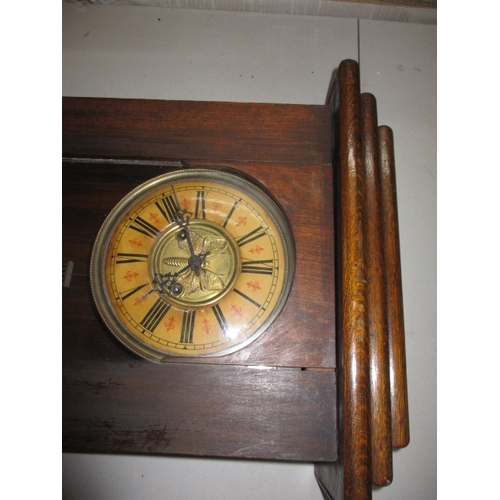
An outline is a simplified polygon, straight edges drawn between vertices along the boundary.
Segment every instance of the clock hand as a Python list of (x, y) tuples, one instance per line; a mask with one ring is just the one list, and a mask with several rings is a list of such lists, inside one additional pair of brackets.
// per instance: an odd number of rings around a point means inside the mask
[[(153, 288), (148, 292), (139, 298), (138, 301), (140, 302), (152, 293), (157, 291), (161, 294), (171, 294), (178, 295), (182, 292), (182, 287), (177, 282), (177, 278), (191, 268), (191, 265), (187, 265), (180, 270), (174, 273), (168, 273), (164, 274), (156, 273), (153, 279)], [(180, 287), (178, 292), (176, 294), (176, 286)]]
[(186, 210), (181, 210), (179, 201), (173, 185), (172, 187), (172, 194), (178, 209), (174, 214), (174, 219), (181, 229), (178, 237), (182, 240), (186, 240), (189, 248), (190, 256), (189, 263), (191, 268), (199, 278), (201, 266), (207, 256), (202, 254), (197, 256), (195, 252), (190, 234), (189, 225), (191, 213)]
[(173, 186), (172, 187), (172, 194), (178, 209), (174, 215), (175, 222), (178, 224), (181, 229), (179, 236), (181, 240), (186, 240), (188, 245), (190, 254), (189, 263), (190, 268), (192, 269), (197, 277), (200, 277), (202, 264), (203, 264), (210, 252), (202, 253), (196, 255), (190, 234), (189, 223), (192, 214), (186, 210), (180, 208), (180, 204)]
[(189, 263), (192, 269), (198, 277), (200, 276), (202, 265), (206, 259), (210, 252), (205, 252), (207, 253), (201, 253), (198, 255), (193, 255), (193, 256), (189, 258)]
[(182, 230), (179, 234), (179, 238), (182, 240), (186, 240), (187, 241), (191, 257), (195, 257), (195, 253), (189, 229), (189, 224), (190, 216), (186, 217), (185, 222), (181, 226)]
[(210, 253), (208, 250), (208, 252), (196, 254), (192, 241), (189, 230), (189, 217), (188, 217), (182, 230), (180, 235), (181, 239), (185, 239), (187, 241), (190, 253), (190, 257), (188, 261), (191, 268), (198, 278), (200, 275), (202, 265)]
[[(177, 283), (177, 278), (183, 274), (192, 267), (188, 264), (176, 273), (157, 274), (153, 280), (153, 284), (159, 285), (160, 289), (160, 293), (164, 294), (168, 294), (179, 295), (182, 291), (182, 286)], [(161, 281), (156, 280), (159, 275)]]

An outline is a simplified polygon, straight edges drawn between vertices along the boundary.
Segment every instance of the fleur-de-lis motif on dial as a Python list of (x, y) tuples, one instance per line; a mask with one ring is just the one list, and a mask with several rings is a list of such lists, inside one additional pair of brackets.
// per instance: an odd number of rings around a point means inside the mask
[(135, 353), (153, 361), (162, 362), (165, 355), (192, 356), (216, 356), (230, 353), (249, 345), (277, 319), (290, 291), (295, 267), (293, 236), (288, 221), (264, 188), (246, 176), (226, 170), (189, 168), (159, 176), (144, 183), (129, 193), (109, 214), (96, 239), (91, 260), (91, 280), (94, 297), (103, 318), (114, 335)]

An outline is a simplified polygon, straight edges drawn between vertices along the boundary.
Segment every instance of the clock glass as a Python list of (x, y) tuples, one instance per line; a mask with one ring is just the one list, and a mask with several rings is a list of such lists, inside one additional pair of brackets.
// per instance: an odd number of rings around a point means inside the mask
[(161, 362), (167, 355), (188, 356), (217, 356), (231, 353), (248, 345), (269, 328), (283, 308), (291, 288), (295, 266), (295, 256), (293, 236), (288, 220), (271, 195), (254, 180), (233, 171), (216, 169), (186, 169), (159, 176), (139, 186), (122, 199), (108, 215), (97, 236), (91, 257), (91, 287), (97, 307), (109, 330), (126, 346), (137, 354), (152, 361)]

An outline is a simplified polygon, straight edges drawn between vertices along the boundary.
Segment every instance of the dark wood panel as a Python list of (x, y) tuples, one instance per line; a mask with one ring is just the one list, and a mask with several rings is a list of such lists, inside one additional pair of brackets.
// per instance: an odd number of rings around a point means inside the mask
[(63, 102), (63, 156), (71, 156), (101, 158), (202, 159), (278, 162), (331, 165), (330, 113), (326, 106), (169, 101), (128, 99), (101, 99), (64, 97)]
[(63, 398), (63, 450), (68, 451), (113, 452), (203, 456), (237, 458), (275, 459), (293, 461), (331, 461), (336, 459), (335, 373), (331, 371), (310, 371), (198, 365), (158, 365), (143, 361), (108, 361), (71, 361), (70, 366), (64, 365)]

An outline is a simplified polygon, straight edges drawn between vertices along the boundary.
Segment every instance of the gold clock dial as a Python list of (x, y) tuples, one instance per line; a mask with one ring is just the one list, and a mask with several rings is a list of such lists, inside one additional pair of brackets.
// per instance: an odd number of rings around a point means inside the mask
[(185, 169), (161, 176), (144, 183), (126, 196), (107, 217), (96, 239), (91, 260), (91, 284), (95, 301), (100, 313), (111, 332), (131, 350), (150, 361), (160, 361), (167, 355), (190, 356), (215, 356), (229, 353), (248, 345), (269, 327), (283, 308), (291, 288), (295, 266), (295, 255), (292, 231), (286, 218), (270, 195), (254, 181), (233, 172), (211, 169)]

